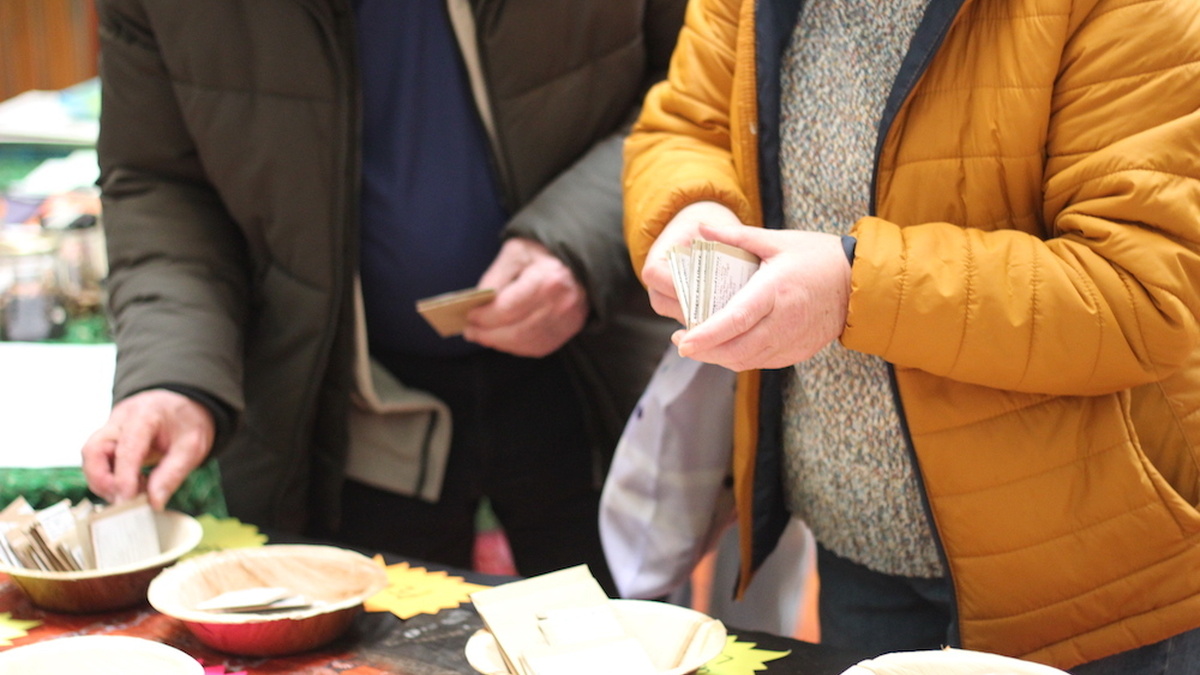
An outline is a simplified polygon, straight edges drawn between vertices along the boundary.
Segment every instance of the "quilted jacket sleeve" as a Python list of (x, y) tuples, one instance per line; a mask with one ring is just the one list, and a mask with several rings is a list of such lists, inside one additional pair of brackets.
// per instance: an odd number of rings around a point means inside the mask
[[(590, 329), (602, 329), (617, 313), (626, 311), (630, 294), (638, 285), (630, 268), (626, 245), (621, 232), (622, 202), (620, 178), (622, 162), (622, 145), (639, 110), (647, 88), (665, 77), (668, 62), (680, 30), (686, 0), (649, 0), (645, 5), (640, 37), (644, 46), (644, 67), (639, 80), (635, 100), (623, 113), (624, 121), (619, 129), (595, 142), (577, 161), (542, 188), (535, 197), (515, 214), (506, 228), (505, 236), (521, 236), (539, 241), (569, 266), (586, 290), (591, 308)], [(614, 101), (593, 101), (593, 105), (614, 105)]]
[[(1200, 344), (1200, 71), (1200, 14), (1191, 0), (1132, 3), (1100, 1), (1060, 4), (1075, 13), (1036, 13), (1037, 2), (1004, 19), (968, 14), (950, 34), (895, 133), (899, 160), (881, 176), (881, 218), (860, 220), (849, 320), (842, 339), (846, 347), (881, 356), (892, 363), (963, 382), (1016, 392), (1094, 396), (1161, 380), (1195, 360)], [(941, 222), (918, 218), (935, 212), (912, 202), (936, 203)]]
[(735, 78), (735, 44), (738, 27), (738, 3), (720, 0), (695, 0), (689, 4), (667, 80), (652, 88), (632, 133), (626, 142), (623, 182), (625, 193), (625, 232), (635, 270), (640, 270), (650, 245), (675, 213), (692, 202), (708, 200), (722, 202), (748, 223), (752, 218), (748, 200), (741, 189), (731, 152), (730, 104)]
[(110, 261), (108, 305), (121, 348), (115, 385), (116, 399), (164, 382), (200, 389), (239, 409), (242, 405), (241, 380), (241, 330), (248, 296), (244, 248), (239, 234), (206, 179), (180, 113), (148, 23), (135, 4), (115, 1), (98, 3), (102, 49), (102, 127), (98, 145), (107, 244)]

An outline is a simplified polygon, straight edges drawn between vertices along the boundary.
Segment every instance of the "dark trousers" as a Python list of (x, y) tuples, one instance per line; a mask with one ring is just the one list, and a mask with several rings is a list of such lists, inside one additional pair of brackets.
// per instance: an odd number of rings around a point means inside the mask
[(921, 578), (887, 575), (841, 557), (818, 544), (817, 551), (817, 568), (820, 579), (819, 607), (821, 638), (822, 643), (835, 647), (879, 654), (895, 651), (923, 649), (936, 649), (957, 643), (956, 628), (953, 624), (950, 583), (946, 578)]
[[(953, 624), (950, 587), (948, 579), (925, 579), (885, 575), (840, 557), (818, 545), (818, 571), (821, 583), (819, 601), (822, 644), (876, 654), (903, 650), (934, 649), (958, 643), (957, 627)], [(1069, 671), (1073, 675), (1194, 675), (1200, 672), (1200, 629), (1194, 629), (1165, 640), (1077, 666)]]
[(532, 576), (585, 562), (609, 595), (616, 593), (599, 540), (598, 521), (599, 490), (594, 481), (592, 456), (584, 420), (582, 402), (561, 358), (527, 359), (489, 351), (458, 359), (404, 358), (376, 355), (404, 384), (434, 393), (450, 407), (453, 419), (451, 449), (440, 501), (434, 504), (348, 481), (343, 490), (341, 527), (335, 536), (349, 545), (391, 552), (465, 569), (471, 568), (475, 518), (482, 498), (487, 497), (507, 536), (520, 575)]

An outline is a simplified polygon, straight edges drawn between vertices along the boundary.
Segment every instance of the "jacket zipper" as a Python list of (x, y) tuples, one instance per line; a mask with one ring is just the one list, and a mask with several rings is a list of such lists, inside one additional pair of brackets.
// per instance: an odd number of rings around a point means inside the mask
[[(937, 53), (956, 16), (969, 0), (930, 0), (892, 87), (881, 118), (874, 155), (868, 213), (877, 217), (877, 198), (879, 167), (885, 141), (900, 110)], [(889, 385), (900, 423), (906, 451), (914, 470), (923, 509), (930, 527), (936, 550), (947, 578), (950, 604), (952, 633), (949, 637), (950, 646), (961, 646), (961, 635), (956, 588), (945, 547), (936, 524), (926, 488), (924, 478), (906, 418), (894, 365), (888, 362)]]

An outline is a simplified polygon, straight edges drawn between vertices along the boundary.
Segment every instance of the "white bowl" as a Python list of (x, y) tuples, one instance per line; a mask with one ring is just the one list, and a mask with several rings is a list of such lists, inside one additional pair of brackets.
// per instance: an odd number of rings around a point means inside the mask
[(203, 535), (202, 527), (194, 517), (175, 511), (155, 512), (158, 536), (163, 550), (162, 554), (134, 563), (100, 569), (66, 572), (37, 570), (0, 565), (0, 571), (10, 576), (36, 606), (47, 610), (74, 613), (106, 612), (130, 607), (146, 602), (148, 586), (161, 570), (192, 550), (199, 544)]
[[(721, 622), (689, 608), (662, 602), (643, 600), (610, 600), (627, 633), (639, 641), (658, 670), (658, 675), (684, 675), (692, 673), (721, 653), (725, 646), (727, 631)], [(467, 661), (475, 670), (484, 675), (510, 675), (492, 633), (484, 628), (469, 637), (465, 650)], [(696, 632), (697, 625), (708, 627), (702, 634)], [(690, 644), (694, 635), (699, 642)]]
[(0, 675), (52, 675), (84, 672), (88, 675), (203, 675), (204, 669), (200, 663), (182, 651), (161, 643), (130, 636), (88, 635), (53, 639), (21, 646), (0, 653)]

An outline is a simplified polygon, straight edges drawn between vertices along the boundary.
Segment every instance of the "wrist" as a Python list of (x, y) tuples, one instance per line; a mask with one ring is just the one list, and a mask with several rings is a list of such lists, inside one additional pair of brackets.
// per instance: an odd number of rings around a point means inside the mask
[(842, 235), (841, 238), (842, 247), (848, 262), (852, 267), (855, 257), (857, 239), (850, 235)]

